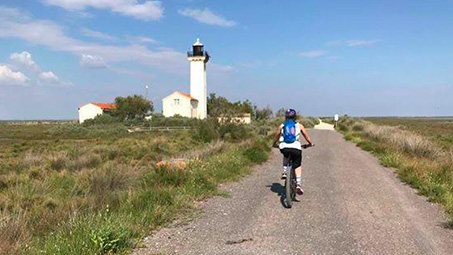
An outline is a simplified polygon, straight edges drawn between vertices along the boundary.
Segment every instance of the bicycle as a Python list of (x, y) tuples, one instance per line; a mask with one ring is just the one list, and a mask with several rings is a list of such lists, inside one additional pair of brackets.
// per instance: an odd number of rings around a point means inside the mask
[[(287, 174), (285, 181), (285, 193), (284, 204), (285, 204), (287, 208), (291, 208), (293, 203), (296, 199), (296, 192), (297, 184), (295, 172), (295, 169), (292, 164), (292, 160), (291, 155), (288, 160), (288, 163), (287, 167), (289, 167), (289, 171)], [(310, 146), (311, 145), (305, 144), (301, 146), (303, 147), (301, 148), (306, 149), (315, 145), (313, 144)]]

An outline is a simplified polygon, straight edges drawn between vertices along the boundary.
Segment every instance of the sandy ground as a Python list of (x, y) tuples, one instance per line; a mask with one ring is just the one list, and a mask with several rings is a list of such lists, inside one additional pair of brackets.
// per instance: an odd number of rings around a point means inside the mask
[(320, 124), (317, 125), (313, 128), (320, 130), (329, 130), (333, 131), (334, 130), (334, 126), (331, 124), (325, 123), (321, 121), (323, 120), (320, 120)]
[[(202, 213), (188, 224), (176, 224), (172, 227), (166, 228), (145, 239), (142, 248), (135, 250), (134, 255), (155, 254), (204, 254), (208, 255), (225, 254), (364, 254), (453, 254), (453, 230), (444, 227), (445, 219), (439, 206), (428, 202), (411, 188), (399, 181), (391, 169), (382, 167), (374, 157), (358, 148), (354, 144), (344, 141), (341, 135), (334, 131), (320, 130), (318, 125), (317, 129), (309, 131), (317, 147), (304, 150), (304, 168), (303, 178), (305, 193), (291, 210), (284, 208), (280, 201), (280, 196), (284, 191), (280, 178), (281, 156), (277, 150), (273, 151), (270, 160), (261, 166), (257, 166), (255, 173), (237, 182), (222, 187), (230, 191), (231, 197), (217, 197), (207, 200), (200, 207)], [(324, 130), (327, 124), (321, 124)]]

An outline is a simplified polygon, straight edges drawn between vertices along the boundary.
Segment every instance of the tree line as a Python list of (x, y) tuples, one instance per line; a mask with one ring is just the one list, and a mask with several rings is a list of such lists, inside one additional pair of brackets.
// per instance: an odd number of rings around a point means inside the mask
[[(213, 118), (235, 116), (239, 116), (245, 114), (250, 114), (253, 119), (258, 120), (264, 120), (274, 117), (274, 113), (270, 107), (268, 106), (261, 108), (254, 104), (250, 100), (231, 102), (226, 97), (218, 96), (214, 93), (212, 93), (208, 96), (207, 103), (208, 116)], [(105, 119), (113, 117), (111, 121), (117, 120), (121, 121), (134, 120), (142, 120), (147, 116), (153, 114), (154, 110), (154, 106), (153, 102), (140, 95), (131, 95), (133, 96), (121, 97), (116, 97), (114, 102), (116, 107), (110, 111), (108, 116), (100, 117)], [(280, 117), (284, 116), (285, 109), (281, 109), (276, 112), (275, 116)]]

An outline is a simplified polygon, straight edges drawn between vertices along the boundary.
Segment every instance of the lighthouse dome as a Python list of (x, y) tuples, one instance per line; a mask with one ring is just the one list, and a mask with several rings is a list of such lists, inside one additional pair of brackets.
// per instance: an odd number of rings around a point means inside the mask
[(197, 41), (192, 45), (195, 46), (203, 46), (203, 44), (201, 43), (199, 38), (197, 38)]

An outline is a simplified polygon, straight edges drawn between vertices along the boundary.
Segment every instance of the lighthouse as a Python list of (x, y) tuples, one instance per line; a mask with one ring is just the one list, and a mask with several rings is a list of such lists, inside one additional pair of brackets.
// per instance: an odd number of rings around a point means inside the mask
[(192, 50), (188, 52), (188, 59), (190, 63), (190, 94), (176, 91), (167, 96), (162, 99), (163, 107), (163, 116), (168, 117), (179, 116), (191, 118), (205, 119), (207, 116), (207, 84), (206, 65), (210, 58), (209, 54), (205, 51), (202, 43), (197, 39), (196, 43), (193, 43)]
[(197, 41), (192, 45), (192, 51), (188, 51), (188, 60), (190, 63), (190, 96), (198, 100), (198, 104), (197, 109), (196, 118), (203, 119), (207, 118), (207, 82), (206, 65), (210, 58), (209, 54), (204, 50), (204, 46), (198, 38)]

